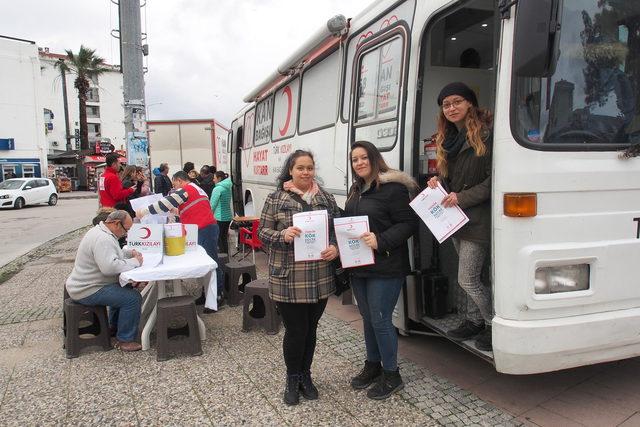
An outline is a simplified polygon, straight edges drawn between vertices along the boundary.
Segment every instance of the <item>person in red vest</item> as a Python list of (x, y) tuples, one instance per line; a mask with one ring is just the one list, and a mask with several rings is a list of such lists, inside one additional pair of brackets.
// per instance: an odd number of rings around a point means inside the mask
[(99, 180), (99, 201), (102, 208), (113, 208), (120, 203), (126, 203), (127, 199), (135, 190), (134, 188), (123, 188), (122, 182), (118, 174), (120, 167), (119, 156), (115, 153), (110, 153), (105, 157), (106, 164), (106, 168)]
[[(217, 248), (219, 235), (219, 228), (210, 206), (206, 192), (190, 180), (188, 174), (183, 171), (178, 171), (172, 177), (172, 184), (176, 191), (155, 203), (136, 212), (136, 217), (141, 218), (148, 214), (159, 214), (170, 213), (174, 208), (178, 210), (181, 224), (196, 224), (198, 228), (198, 244), (203, 247), (210, 257), (219, 265)], [(216, 271), (218, 298), (218, 304), (222, 303), (223, 279), (222, 270), (219, 266)], [(210, 313), (214, 311), (205, 307), (204, 313)]]

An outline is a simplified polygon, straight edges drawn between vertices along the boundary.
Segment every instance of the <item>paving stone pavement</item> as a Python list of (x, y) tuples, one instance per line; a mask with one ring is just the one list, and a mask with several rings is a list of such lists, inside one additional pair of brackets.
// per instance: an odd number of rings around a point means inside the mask
[[(0, 425), (282, 425), (438, 425), (455, 426), (478, 425), (520, 425), (513, 417), (427, 370), (401, 359), (399, 365), (406, 385), (403, 391), (384, 402), (372, 401), (348, 386), (348, 379), (358, 371), (364, 354), (363, 335), (343, 321), (326, 314), (321, 320), (313, 373), (322, 397), (316, 401), (303, 401), (298, 406), (288, 407), (282, 403), (281, 396), (285, 374), (281, 351), (283, 331), (271, 336), (259, 331), (241, 332), (242, 307), (223, 307), (217, 314), (203, 315), (207, 328), (207, 340), (203, 342), (204, 355), (199, 357), (177, 357), (161, 363), (156, 362), (155, 350), (130, 354), (116, 351), (83, 353), (78, 359), (67, 360), (62, 349), (61, 314), (62, 284), (72, 268), (75, 251), (83, 232), (76, 232), (39, 249), (22, 262), (22, 269), (0, 285)], [(187, 282), (186, 287), (192, 293), (198, 293), (196, 282)]]

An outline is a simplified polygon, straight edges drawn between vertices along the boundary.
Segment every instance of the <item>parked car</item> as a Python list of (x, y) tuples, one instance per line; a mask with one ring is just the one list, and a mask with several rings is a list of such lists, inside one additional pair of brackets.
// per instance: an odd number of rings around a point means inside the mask
[(0, 183), (0, 208), (10, 208), (21, 209), (26, 205), (30, 205), (42, 203), (47, 203), (51, 206), (57, 205), (58, 197), (56, 188), (52, 181), (46, 178), (14, 178), (8, 179)]

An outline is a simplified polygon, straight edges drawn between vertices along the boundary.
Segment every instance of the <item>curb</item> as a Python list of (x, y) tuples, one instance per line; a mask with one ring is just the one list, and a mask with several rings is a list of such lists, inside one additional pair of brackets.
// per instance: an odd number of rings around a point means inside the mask
[(98, 196), (71, 196), (69, 197), (59, 197), (59, 200), (64, 200), (81, 199), (98, 199)]
[(0, 266), (0, 286), (14, 275), (23, 269), (25, 265), (34, 259), (38, 259), (47, 256), (51, 247), (58, 243), (68, 240), (74, 237), (75, 234), (81, 233), (86, 229), (90, 228), (90, 225), (86, 225), (56, 237), (47, 241), (23, 255), (5, 264)]

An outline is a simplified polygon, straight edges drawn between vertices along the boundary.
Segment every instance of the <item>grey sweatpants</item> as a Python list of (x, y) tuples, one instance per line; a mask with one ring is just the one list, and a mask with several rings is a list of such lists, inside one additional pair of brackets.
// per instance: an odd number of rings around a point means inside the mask
[(459, 256), (458, 273), (458, 283), (468, 296), (467, 301), (467, 319), (476, 325), (486, 324), (490, 326), (492, 317), (491, 291), (482, 284), (481, 277), (484, 261), (488, 255), (489, 250), (489, 246), (461, 239), (453, 238), (453, 242), (456, 250)]

